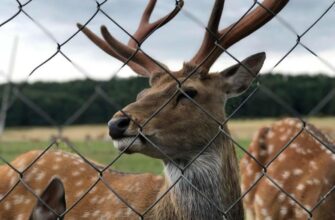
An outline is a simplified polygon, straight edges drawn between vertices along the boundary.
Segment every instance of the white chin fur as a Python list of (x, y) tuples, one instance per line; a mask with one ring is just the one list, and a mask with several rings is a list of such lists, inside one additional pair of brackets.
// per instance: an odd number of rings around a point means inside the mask
[(138, 137), (134, 142), (134, 138), (136, 137), (126, 137), (121, 139), (115, 140), (113, 140), (114, 147), (121, 151), (128, 147), (132, 142), (132, 145), (128, 148), (134, 149), (136, 145), (141, 145), (141, 142)]

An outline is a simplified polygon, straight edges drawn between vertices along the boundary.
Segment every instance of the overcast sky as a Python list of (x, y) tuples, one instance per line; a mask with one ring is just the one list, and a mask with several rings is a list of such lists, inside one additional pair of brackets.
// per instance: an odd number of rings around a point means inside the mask
[[(13, 77), (15, 81), (24, 81), (32, 70), (56, 52), (57, 46), (56, 41), (61, 44), (76, 31), (76, 22), (84, 23), (96, 12), (96, 3), (92, 0), (34, 0), (23, 8), (30, 16), (49, 31), (53, 37), (45, 33), (23, 13), (18, 16), (8, 23), (0, 27), (0, 72), (7, 74), (14, 40), (18, 39), (17, 55)], [(286, 59), (274, 69), (274, 65), (296, 44), (296, 35), (281, 23), (275, 19), (249, 37), (230, 48), (229, 52), (239, 59), (260, 51), (266, 51), (268, 57), (262, 72), (272, 71), (295, 74), (307, 73), (312, 74), (323, 73), (335, 76), (335, 70), (330, 66), (335, 66), (335, 11), (334, 7), (320, 20), (321, 21), (302, 38), (301, 42), (320, 57), (324, 62), (317, 58), (301, 46), (297, 47)], [(184, 61), (190, 60), (200, 45), (204, 31), (203, 26), (207, 21), (214, 0), (185, 0), (184, 10), (175, 19), (153, 34), (143, 45), (143, 50), (158, 60), (166, 64), (172, 69), (179, 69)], [(128, 67), (116, 72), (123, 64), (103, 52), (88, 40), (83, 34), (79, 33), (61, 49), (64, 53), (86, 72), (88, 76), (94, 79), (108, 79), (117, 73), (118, 76), (128, 76), (134, 74)], [(279, 15), (299, 34), (303, 33), (330, 5), (334, 4), (334, 0), (291, 0)], [(114, 19), (128, 31), (133, 33), (139, 20), (140, 15), (148, 0), (109, 0), (102, 8), (108, 15)], [(85, 77), (83, 73), (77, 69), (63, 57), (59, 54), (50, 61), (34, 72), (29, 81), (41, 80), (46, 81), (63, 81)], [(221, 22), (221, 27), (228, 25), (239, 18), (252, 4), (254, 0), (226, 0), (225, 10)], [(88, 26), (98, 34), (100, 25), (105, 24), (116, 37), (124, 42), (128, 41), (127, 36), (102, 13), (98, 14)], [(16, 0), (1, 0), (0, 15), (0, 24), (6, 20), (18, 11)], [(175, 0), (159, 0), (152, 19), (157, 18), (164, 15), (174, 8)], [(222, 70), (235, 62), (226, 55), (222, 55), (213, 67), (213, 70)], [(191, 18), (188, 13), (192, 14), (200, 23)], [(0, 76), (0, 82), (4, 82), (2, 76)]]

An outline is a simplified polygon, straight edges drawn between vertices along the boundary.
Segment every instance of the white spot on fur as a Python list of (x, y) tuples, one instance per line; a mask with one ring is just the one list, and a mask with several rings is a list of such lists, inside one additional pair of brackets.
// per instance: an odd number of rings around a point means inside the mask
[(97, 210), (92, 213), (92, 217), (98, 217), (100, 213), (100, 210)]
[(296, 210), (296, 215), (298, 218), (302, 218), (304, 215), (304, 214), (301, 210), (297, 209)]
[(11, 177), (16, 173), (13, 169), (9, 168), (11, 169), (7, 172), (7, 177)]
[(9, 184), (11, 185), (9, 186), (12, 186), (16, 183), (17, 179), (14, 175), (11, 179)]
[(5, 211), (6, 209), (8, 211), (11, 207), (12, 206), (10, 202), (8, 201), (7, 200), (4, 204)]
[(313, 185), (313, 181), (310, 179), (305, 182), (309, 185)]
[(252, 176), (254, 172), (253, 173), (252, 167), (249, 163), (246, 167), (246, 172), (248, 176)]
[(281, 141), (284, 141), (288, 139), (288, 136), (284, 135), (283, 134), (280, 138)]
[(83, 185), (83, 181), (81, 180), (80, 180), (76, 182), (75, 185), (76, 186), (78, 187)]
[[(246, 189), (246, 187), (243, 181), (241, 184), (241, 189), (243, 193)], [(1, 200), (1, 196), (0, 198)]]
[(36, 175), (35, 180), (39, 181), (43, 179), (46, 175), (46, 173), (45, 172), (41, 172)]
[(272, 154), (274, 151), (274, 145), (273, 144), (269, 144), (268, 147), (269, 154)]
[(285, 152), (283, 152), (279, 155), (278, 160), (279, 161), (284, 161), (286, 159), (286, 155)]
[(75, 160), (73, 161), (74, 165), (79, 165), (81, 163), (77, 160)]
[(305, 189), (305, 185), (300, 183), (297, 187), (298, 190), (301, 191)]
[(72, 176), (79, 176), (80, 174), (80, 172), (78, 171), (74, 171), (73, 173), (72, 171)]
[(272, 139), (274, 136), (274, 132), (273, 131), (269, 131), (267, 137), (268, 135), (268, 138)]
[(288, 212), (288, 208), (284, 206), (280, 208), (280, 214), (283, 218), (286, 214), (287, 215)]
[(98, 200), (99, 199), (98, 196), (94, 196), (90, 201), (91, 204), (95, 204)]
[(285, 179), (289, 178), (290, 174), (290, 172), (288, 171), (284, 171), (282, 174), (283, 179)]
[(292, 126), (296, 124), (296, 121), (292, 119), (291, 118), (288, 122), (288, 124)]
[(294, 200), (290, 198), (289, 201), (290, 206), (291, 205), (295, 205), (295, 201)]
[(112, 213), (110, 212), (106, 212), (104, 215), (104, 219), (108, 220), (112, 218)]
[(293, 149), (295, 149), (299, 147), (298, 143), (294, 143), (296, 142), (292, 143), (291, 142), (290, 147)]
[(52, 170), (56, 171), (57, 170), (61, 167), (57, 164), (55, 164), (52, 166)]
[(24, 201), (24, 196), (23, 195), (19, 195), (15, 194), (14, 196), (13, 194), (13, 204), (16, 205), (22, 204)]
[(38, 189), (35, 189), (34, 193), (35, 191), (35, 194), (40, 195), (42, 191), (43, 190), (36, 188)]
[(303, 172), (303, 170), (298, 168), (293, 170), (293, 174), (297, 176), (302, 174)]
[(261, 214), (264, 216), (268, 216), (268, 210), (266, 208), (262, 208), (261, 210)]
[(264, 203), (261, 197), (260, 197), (257, 193), (255, 197), (255, 201), (259, 206), (263, 206), (264, 204)]
[(90, 216), (90, 212), (87, 211), (83, 213), (85, 214), (82, 215), (82, 218), (89, 218)]
[(129, 208), (128, 207), (126, 214), (128, 216), (132, 215), (133, 213), (133, 211)]
[(84, 191), (79, 191), (74, 195), (77, 197), (79, 197), (83, 195)]
[(96, 203), (100, 204), (103, 204), (105, 201), (105, 197), (104, 197), (100, 198), (100, 200)]
[(311, 160), (309, 163), (310, 167), (313, 169), (317, 170), (318, 169), (317, 165), (315, 161)]
[(38, 165), (42, 165), (47, 161), (43, 158), (40, 158), (36, 163)]
[(283, 202), (285, 200), (286, 196), (284, 193), (280, 193), (278, 197), (279, 201)]
[(24, 216), (26, 216), (22, 213), (18, 215), (17, 214), (16, 220), (24, 220)]
[(55, 161), (58, 162), (60, 162), (64, 159), (61, 157), (56, 157)]
[(312, 180), (315, 185), (319, 185), (321, 183), (319, 179), (315, 178), (312, 179)]
[(30, 199), (26, 199), (24, 202), (24, 204), (29, 204), (33, 201)]

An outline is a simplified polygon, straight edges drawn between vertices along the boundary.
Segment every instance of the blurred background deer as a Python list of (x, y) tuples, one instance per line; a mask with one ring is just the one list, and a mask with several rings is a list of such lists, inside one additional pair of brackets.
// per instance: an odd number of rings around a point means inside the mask
[[(323, 198), (334, 190), (335, 182), (335, 174), (334, 170), (335, 162), (335, 147), (334, 142), (313, 126), (309, 124), (305, 124), (300, 120), (291, 118), (287, 118), (279, 121), (268, 127), (262, 128), (254, 138), (248, 150), (254, 158), (246, 154), (243, 157), (240, 162), (242, 181), (242, 191), (252, 190), (244, 197), (244, 203), (248, 219), (266, 220), (267, 219), (299, 219), (303, 219), (330, 220), (335, 218), (335, 212), (334, 208), (335, 201), (335, 197), (334, 193), (330, 194), (327, 198)], [(266, 169), (266, 176), (262, 177), (263, 170)]]

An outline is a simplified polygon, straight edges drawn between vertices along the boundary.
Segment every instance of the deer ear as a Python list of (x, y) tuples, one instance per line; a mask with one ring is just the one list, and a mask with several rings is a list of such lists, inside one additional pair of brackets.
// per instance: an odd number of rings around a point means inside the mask
[(264, 52), (258, 53), (247, 58), (241, 62), (225, 70), (220, 73), (224, 80), (224, 89), (229, 98), (236, 96), (244, 92), (249, 87), (256, 76), (259, 72), (263, 65), (266, 56)]
[[(46, 207), (42, 202), (38, 200), (36, 206), (35, 206), (31, 215), (30, 220), (49, 219), (57, 219), (58, 216), (55, 214), (62, 214), (66, 209), (65, 192), (64, 187), (62, 183), (58, 178), (54, 178), (49, 184), (40, 197), (49, 207), (53, 209), (53, 211)], [(52, 212), (55, 211), (56, 213)]]

